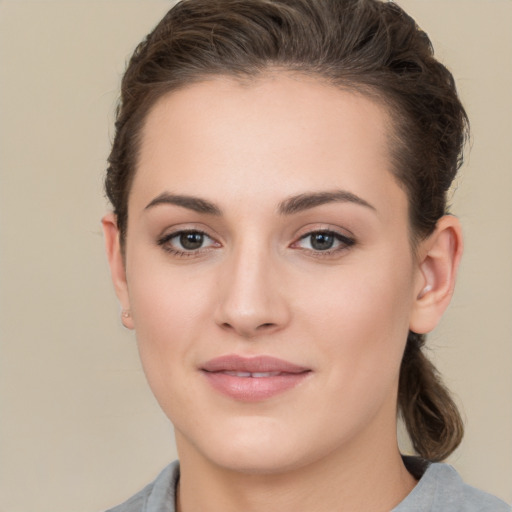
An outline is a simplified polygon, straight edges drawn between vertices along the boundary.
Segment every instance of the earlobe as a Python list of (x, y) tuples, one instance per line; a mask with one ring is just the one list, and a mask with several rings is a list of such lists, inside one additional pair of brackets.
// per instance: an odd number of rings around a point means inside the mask
[(417, 280), (415, 295), (410, 321), (410, 330), (421, 334), (429, 332), (435, 328), (451, 300), (453, 293), (458, 266), (462, 255), (463, 245), (461, 228), (458, 219), (450, 215), (446, 215), (438, 221), (435, 231), (426, 239), (420, 245), (417, 252), (419, 258)]
[(106, 251), (111, 273), (111, 277), (113, 282), (116, 294), (120, 302), (122, 310), (121, 319), (124, 326), (130, 329), (134, 327), (131, 314), (126, 314), (130, 309), (130, 305), (123, 254), (121, 248), (119, 233), (116, 216), (112, 212), (105, 215), (102, 219), (102, 224), (105, 242)]

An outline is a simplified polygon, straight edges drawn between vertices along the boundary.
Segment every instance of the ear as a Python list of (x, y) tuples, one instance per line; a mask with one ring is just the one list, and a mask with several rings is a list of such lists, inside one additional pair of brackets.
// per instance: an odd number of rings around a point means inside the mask
[(417, 251), (418, 259), (418, 269), (415, 288), (415, 297), (409, 327), (411, 331), (422, 334), (432, 331), (438, 323), (451, 300), (454, 290), (456, 274), (463, 251), (463, 244), (461, 227), (458, 219), (450, 215), (446, 215), (439, 220), (435, 230), (426, 240), (422, 241)]
[(111, 212), (105, 215), (102, 219), (102, 224), (105, 241), (106, 251), (111, 273), (111, 275), (115, 290), (123, 311), (121, 318), (124, 326), (130, 329), (134, 329), (133, 320), (130, 313), (130, 304), (126, 277), (125, 266), (120, 241), (120, 235), (115, 214)]

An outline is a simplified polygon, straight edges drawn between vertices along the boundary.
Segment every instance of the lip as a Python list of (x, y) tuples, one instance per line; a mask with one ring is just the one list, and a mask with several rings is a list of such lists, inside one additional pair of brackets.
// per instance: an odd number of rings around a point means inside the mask
[[(212, 359), (201, 366), (201, 371), (211, 386), (217, 391), (238, 401), (253, 402), (267, 399), (291, 389), (305, 380), (311, 374), (311, 369), (277, 358), (269, 356), (244, 357), (237, 355), (227, 355)], [(257, 374), (255, 375), (243, 375), (245, 374)]]

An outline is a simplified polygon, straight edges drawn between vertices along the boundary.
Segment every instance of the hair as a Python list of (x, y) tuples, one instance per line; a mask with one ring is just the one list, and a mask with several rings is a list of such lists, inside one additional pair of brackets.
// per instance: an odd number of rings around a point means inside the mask
[[(340, 88), (369, 96), (386, 107), (392, 120), (390, 147), (394, 175), (408, 195), (410, 226), (413, 245), (433, 232), (439, 219), (447, 212), (447, 192), (462, 162), (462, 152), (469, 128), (466, 114), (457, 94), (453, 77), (447, 69), (434, 58), (432, 45), (426, 33), (397, 4), (375, 0), (183, 0), (170, 10), (150, 34), (139, 44), (129, 62), (121, 84), (121, 96), (116, 115), (115, 132), (105, 183), (106, 192), (116, 215), (123, 251), (128, 221), (128, 200), (132, 181), (136, 170), (142, 130), (149, 111), (161, 97), (168, 93), (214, 76), (227, 76), (239, 79), (251, 79), (275, 69), (307, 74)], [(398, 406), (415, 450), (426, 459), (434, 461), (445, 459), (459, 444), (463, 435), (463, 424), (456, 406), (433, 365), (422, 352), (425, 336), (410, 331), (401, 365), (398, 398)]]

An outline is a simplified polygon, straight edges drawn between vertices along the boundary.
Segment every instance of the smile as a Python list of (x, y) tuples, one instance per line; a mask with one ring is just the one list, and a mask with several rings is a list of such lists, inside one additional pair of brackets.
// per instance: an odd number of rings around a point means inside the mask
[(283, 373), (279, 372), (253, 372), (255, 373), (247, 372), (225, 371), (224, 374), (233, 376), (237, 377), (248, 378), (261, 378), (274, 377), (279, 375), (283, 375)]
[(245, 402), (253, 402), (265, 400), (282, 393), (293, 388), (302, 382), (312, 373), (311, 369), (269, 356), (246, 358), (236, 355), (228, 355), (211, 360), (204, 364), (201, 369), (208, 383), (212, 386), (214, 390), (234, 400)]

